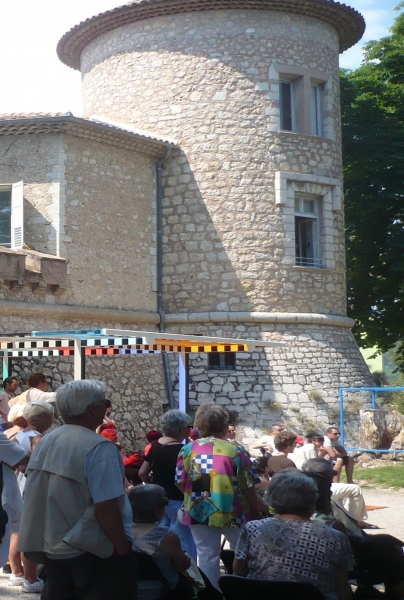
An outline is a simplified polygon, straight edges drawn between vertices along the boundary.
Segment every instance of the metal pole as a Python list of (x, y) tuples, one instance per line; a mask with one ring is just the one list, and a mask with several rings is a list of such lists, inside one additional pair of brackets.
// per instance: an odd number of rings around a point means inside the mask
[(376, 408), (376, 394), (375, 390), (371, 390), (372, 400), (372, 409), (375, 410)]
[(82, 347), (81, 340), (76, 338), (74, 341), (74, 380), (80, 380), (85, 379), (85, 347)]
[(341, 387), (339, 391), (340, 417), (340, 428), (341, 442), (341, 446), (344, 446), (344, 415), (343, 394), (343, 390)]
[(10, 376), (11, 370), (11, 358), (8, 354), (3, 356), (2, 373), (2, 378), (3, 380)]
[(188, 413), (189, 407), (189, 354), (183, 351), (179, 353), (179, 410)]

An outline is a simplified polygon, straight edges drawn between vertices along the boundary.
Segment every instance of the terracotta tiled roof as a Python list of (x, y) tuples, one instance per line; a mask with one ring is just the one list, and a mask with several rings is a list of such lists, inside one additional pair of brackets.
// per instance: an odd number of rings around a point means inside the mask
[(332, 0), (141, 0), (126, 4), (88, 19), (80, 23), (64, 35), (59, 42), (57, 48), (58, 55), (62, 62), (75, 69), (80, 70), (80, 56), (82, 51), (92, 40), (105, 33), (126, 24), (158, 16), (207, 10), (238, 9), (249, 9), (288, 12), (316, 18), (331, 25), (338, 33), (340, 44), (340, 53), (358, 42), (364, 33), (365, 23), (362, 15), (350, 7)]
[(130, 125), (105, 121), (100, 118), (88, 119), (76, 117), (69, 113), (11, 113), (7, 114), (0, 114), (0, 136), (57, 133), (63, 133), (123, 148), (157, 158), (161, 158), (169, 147), (175, 147), (177, 142), (162, 137), (150, 132), (141, 131)]

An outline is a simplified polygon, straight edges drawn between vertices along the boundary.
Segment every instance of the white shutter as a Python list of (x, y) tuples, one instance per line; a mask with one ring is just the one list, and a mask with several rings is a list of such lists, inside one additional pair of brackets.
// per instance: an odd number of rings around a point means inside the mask
[(23, 248), (24, 238), (23, 206), (24, 199), (23, 196), (23, 182), (21, 181), (12, 185), (11, 210), (11, 249), (17, 250)]

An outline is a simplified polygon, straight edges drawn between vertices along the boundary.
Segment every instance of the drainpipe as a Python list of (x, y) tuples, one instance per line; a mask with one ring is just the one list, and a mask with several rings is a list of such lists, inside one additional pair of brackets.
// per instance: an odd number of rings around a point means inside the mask
[[(162, 276), (163, 272), (162, 225), (163, 220), (162, 215), (162, 201), (163, 197), (162, 174), (163, 165), (168, 158), (172, 149), (168, 147), (163, 158), (156, 162), (156, 202), (157, 238), (156, 242), (157, 246), (157, 309), (160, 319), (159, 328), (159, 332), (165, 333), (165, 313), (163, 307), (163, 287)], [(168, 354), (164, 352), (163, 356), (164, 368), (168, 392), (169, 404), (171, 409), (175, 408), (172, 387), (172, 380)]]

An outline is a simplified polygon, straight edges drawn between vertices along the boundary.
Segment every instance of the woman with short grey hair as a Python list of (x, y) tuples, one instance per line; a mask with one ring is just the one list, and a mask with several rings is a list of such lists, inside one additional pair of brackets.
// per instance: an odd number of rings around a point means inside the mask
[(327, 600), (348, 600), (351, 595), (348, 579), (348, 572), (353, 568), (355, 561), (348, 539), (341, 533), (310, 519), (315, 509), (315, 505), (318, 494), (316, 484), (305, 475), (297, 471), (277, 472), (273, 477), (266, 493), (267, 502), (277, 511), (275, 517), (247, 523), (240, 536), (235, 553), (234, 570), (235, 575), (260, 579), (267, 579), (310, 583), (320, 589)]
[(153, 443), (145, 457), (145, 461), (139, 471), (139, 477), (146, 483), (150, 483), (152, 477), (153, 483), (165, 489), (168, 502), (161, 524), (168, 527), (177, 533), (180, 539), (182, 548), (196, 561), (196, 550), (193, 538), (189, 527), (180, 523), (178, 519), (178, 512), (182, 505), (184, 498), (182, 492), (175, 486), (175, 471), (178, 454), (182, 447), (183, 440), (188, 438), (192, 424), (188, 415), (177, 409), (168, 410), (161, 418), (160, 423), (164, 435)]
[(23, 411), (23, 416), (29, 425), (15, 436), (15, 440), (30, 456), (35, 446), (42, 437), (45, 431), (52, 425), (54, 414), (54, 409), (51, 403), (41, 400), (37, 400), (25, 405)]
[[(183, 436), (183, 432), (187, 430), (190, 423), (190, 419), (188, 415), (177, 409), (172, 409), (163, 414), (160, 420), (160, 425), (165, 437), (169, 437), (174, 439), (180, 436)], [(181, 437), (181, 440), (185, 438)]]

